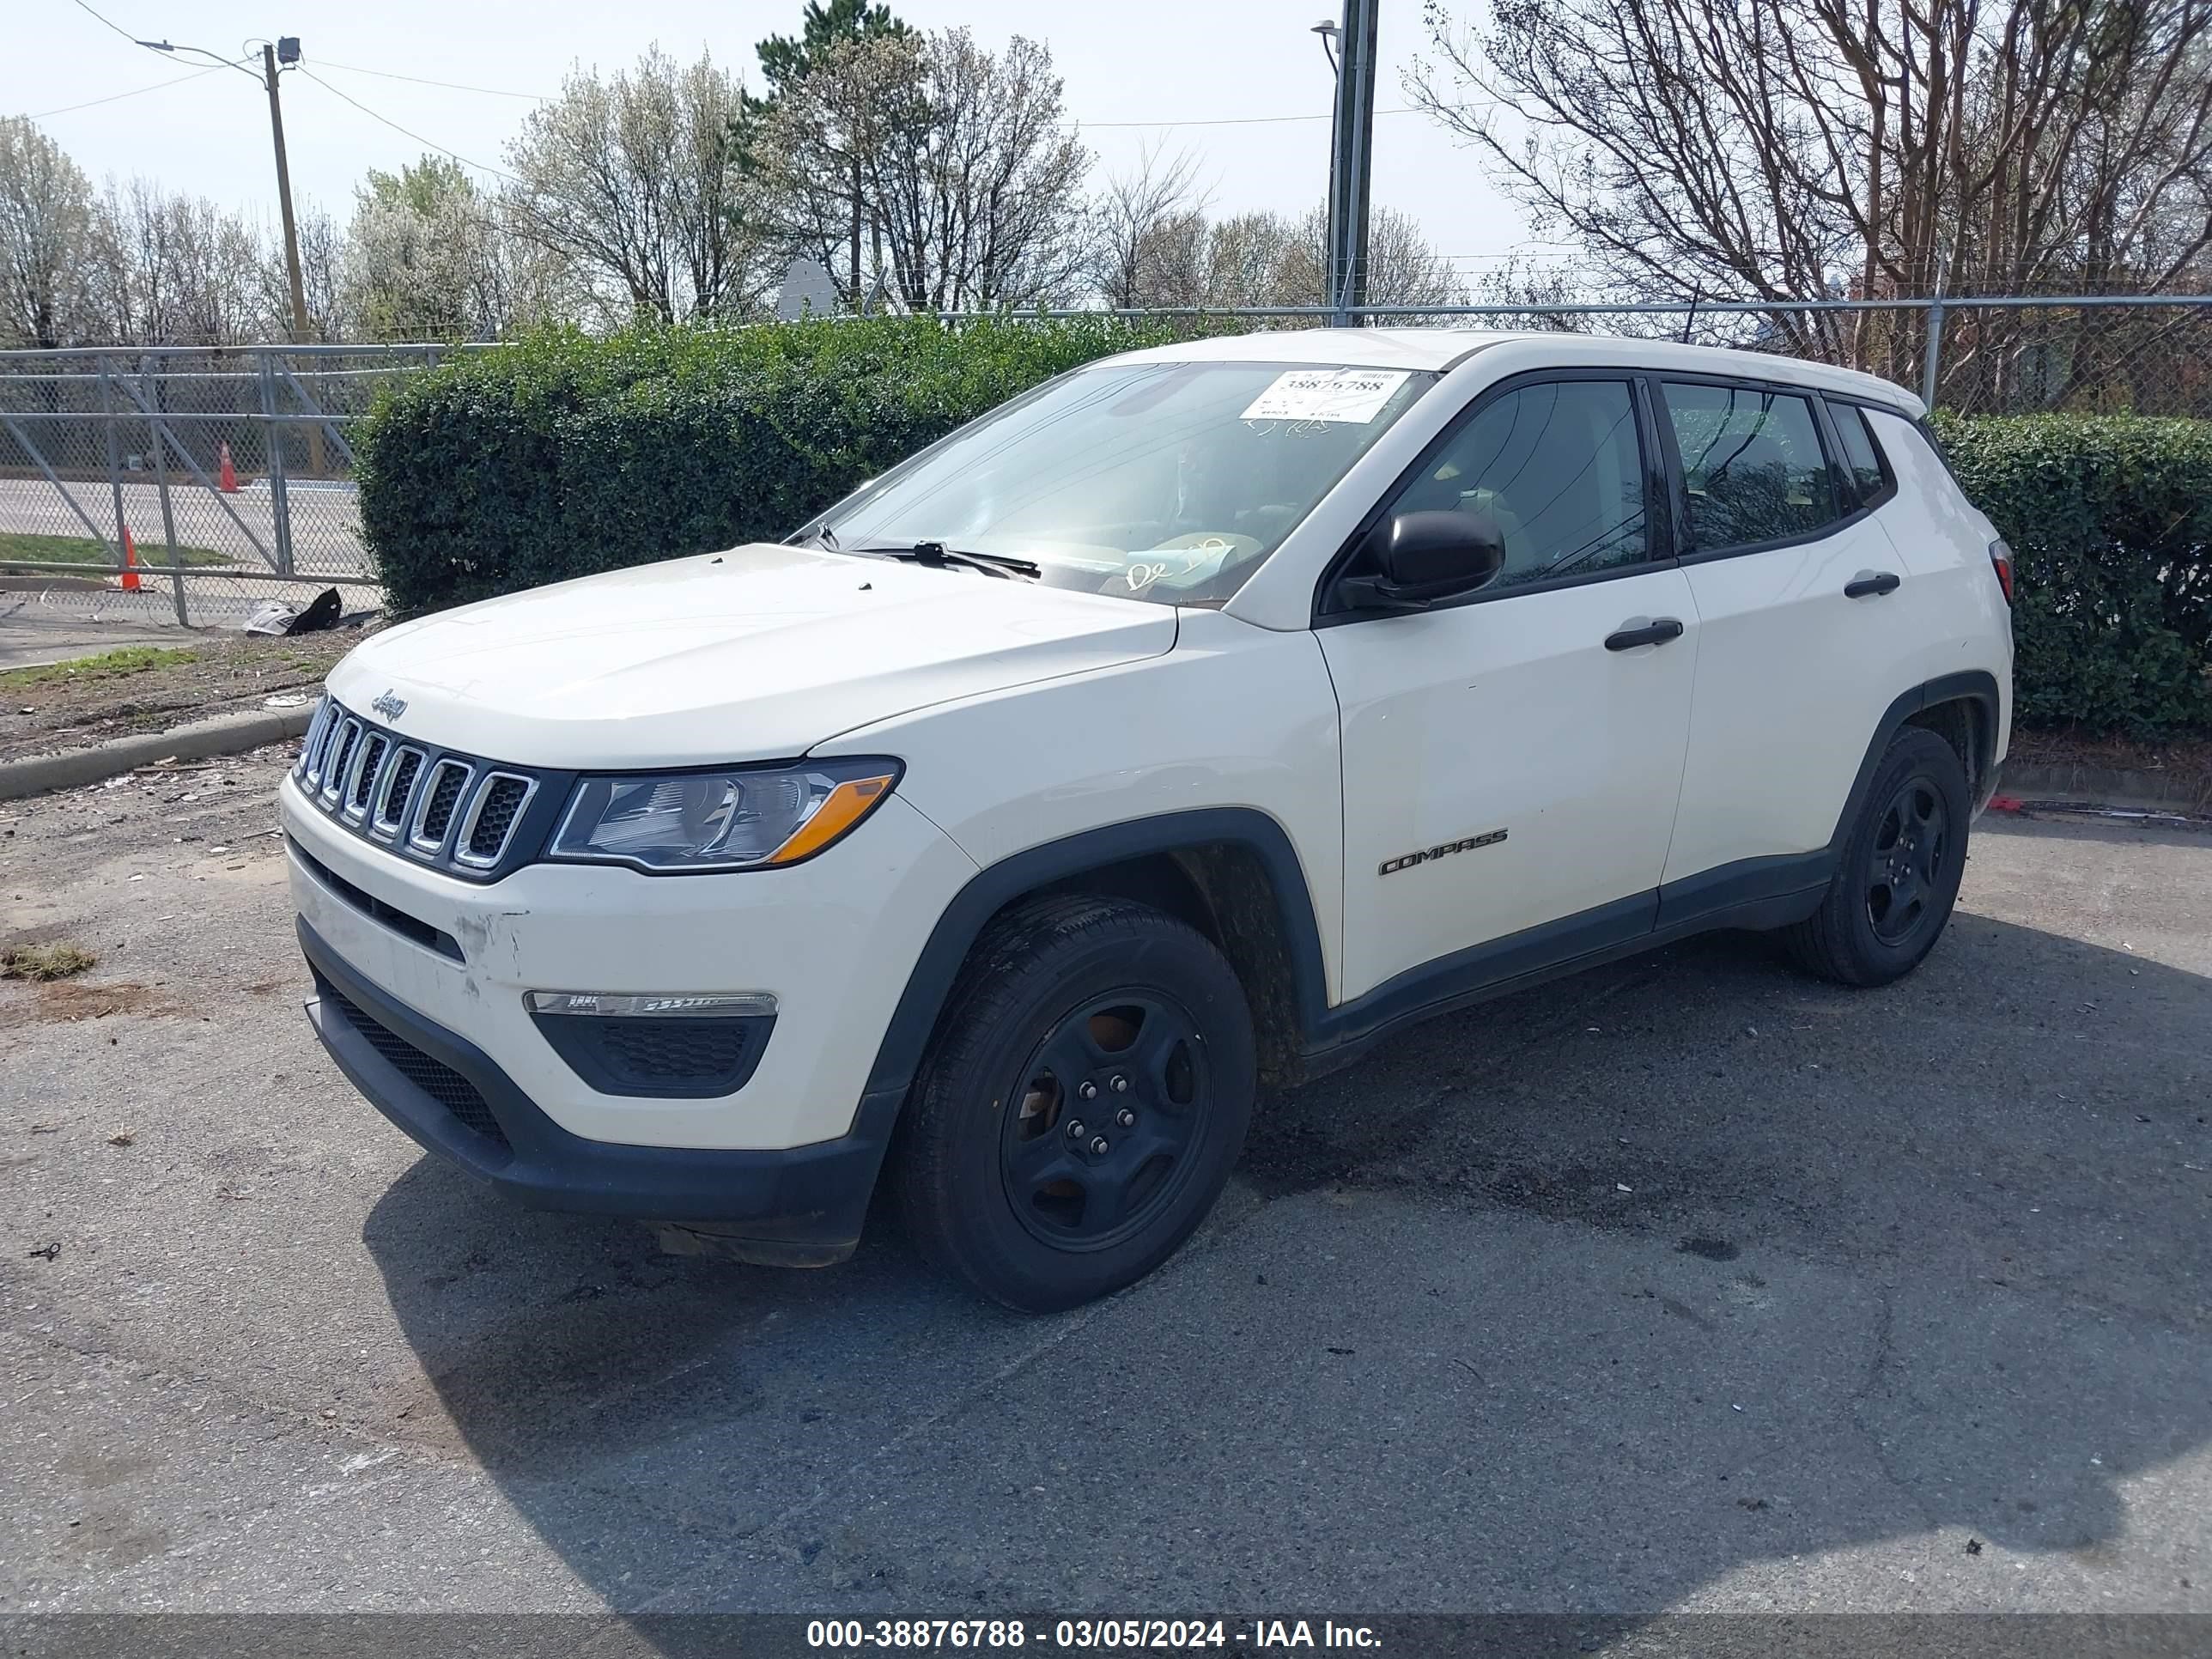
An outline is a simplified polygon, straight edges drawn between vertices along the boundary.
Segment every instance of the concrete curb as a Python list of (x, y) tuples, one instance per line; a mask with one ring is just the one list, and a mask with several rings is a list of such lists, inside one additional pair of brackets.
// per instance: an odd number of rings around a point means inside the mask
[(2031, 800), (2093, 803), (2102, 805), (2197, 815), (2212, 809), (2212, 804), (2191, 781), (2158, 770), (2049, 763), (2024, 763), (2008, 761), (2002, 769), (1998, 788), (2001, 795)]
[(93, 747), (0, 762), (0, 800), (89, 784), (165, 758), (200, 759), (235, 754), (304, 734), (313, 714), (313, 702), (299, 709), (251, 710), (213, 718), (161, 732), (121, 737)]

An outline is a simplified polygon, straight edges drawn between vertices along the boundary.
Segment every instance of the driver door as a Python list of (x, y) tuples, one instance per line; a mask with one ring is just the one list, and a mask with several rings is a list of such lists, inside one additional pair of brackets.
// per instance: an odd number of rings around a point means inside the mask
[(1322, 614), (1316, 629), (1340, 701), (1345, 847), (1344, 997), (1382, 993), (1382, 1015), (1650, 932), (1683, 775), (1698, 629), (1687, 580), (1671, 559), (1665, 494), (1644, 392), (1633, 377), (1596, 374), (1510, 381), (1480, 397), (1381, 504), (1370, 524), (1405, 511), (1461, 510), (1490, 514), (1506, 544), (1501, 573), (1473, 594), (1411, 614)]

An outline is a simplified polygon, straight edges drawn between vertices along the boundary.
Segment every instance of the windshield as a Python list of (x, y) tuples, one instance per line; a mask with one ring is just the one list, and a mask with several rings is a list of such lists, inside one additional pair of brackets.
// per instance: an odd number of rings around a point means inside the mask
[(1033, 563), (1048, 584), (1173, 604), (1217, 604), (1231, 595), (1389, 425), (1437, 378), (1433, 373), (1229, 362), (1103, 365), (1062, 377), (976, 421), (833, 508), (793, 539), (817, 538), (841, 550), (910, 550), (919, 544)]

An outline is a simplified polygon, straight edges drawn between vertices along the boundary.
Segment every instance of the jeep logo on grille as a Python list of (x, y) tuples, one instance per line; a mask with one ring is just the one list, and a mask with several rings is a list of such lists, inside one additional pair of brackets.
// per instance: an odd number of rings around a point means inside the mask
[(392, 690), (388, 690), (371, 702), (372, 709), (389, 721), (395, 722), (403, 715), (408, 705), (405, 700), (397, 696)]

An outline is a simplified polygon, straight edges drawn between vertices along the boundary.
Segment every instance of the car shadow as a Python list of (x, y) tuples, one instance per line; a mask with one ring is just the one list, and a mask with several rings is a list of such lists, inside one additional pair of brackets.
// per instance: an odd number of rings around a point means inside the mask
[[(1963, 911), (1934, 957), (1900, 986), (1851, 993), (1796, 975), (1765, 939), (1721, 935), (1495, 1002), (1414, 1030), (1353, 1067), (1267, 1101), (1224, 1212), (1169, 1269), (1100, 1307), (1037, 1321), (983, 1307), (927, 1270), (880, 1215), (853, 1262), (808, 1274), (661, 1255), (640, 1228), (510, 1210), (437, 1162), (414, 1164), (374, 1206), (364, 1235), (421, 1368), (422, 1398), (392, 1401), (395, 1436), (446, 1439), (482, 1467), (587, 1587), (617, 1611), (1129, 1612), (1163, 1605), (1645, 1613), (1792, 1558), (1943, 1536), (1943, 1571), (1988, 1571), (1956, 1594), (1991, 1607), (2022, 1594), (2203, 1608), (2204, 1589), (2131, 1552), (2126, 1480), (2203, 1447), (2212, 1425), (2207, 1375), (2212, 978)], [(696, 1637), (676, 1626), (653, 1638), (678, 1653)]]

